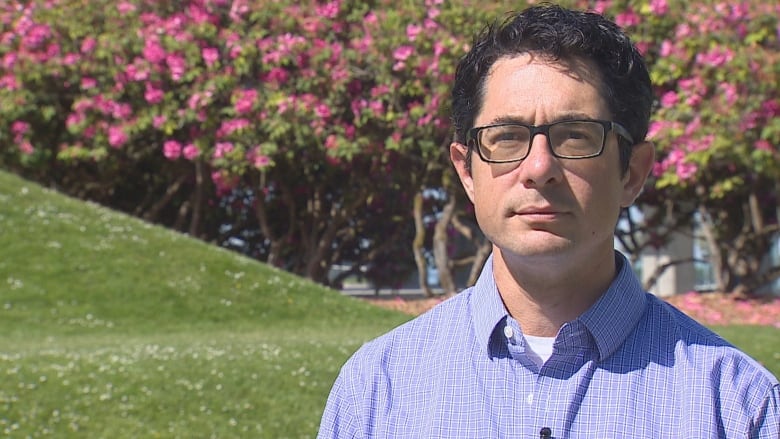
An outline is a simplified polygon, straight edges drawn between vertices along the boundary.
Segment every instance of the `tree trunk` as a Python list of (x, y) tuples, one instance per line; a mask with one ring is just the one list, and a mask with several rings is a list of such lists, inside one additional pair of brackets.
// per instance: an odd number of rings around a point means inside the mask
[(203, 211), (203, 195), (205, 182), (203, 164), (201, 160), (195, 160), (195, 190), (193, 196), (191, 210), (191, 219), (189, 229), (189, 235), (197, 238), (201, 227), (201, 219)]
[(448, 200), (443, 209), (441, 215), (436, 224), (434, 229), (433, 244), (433, 251), (441, 286), (445, 294), (456, 293), (456, 288), (455, 283), (452, 275), (450, 258), (448, 252), (448, 236), (447, 232), (453, 216), (456, 204), (456, 199), (452, 194), (448, 194)]
[(433, 292), (428, 283), (427, 272), (428, 268), (424, 252), (425, 237), (426, 233), (423, 220), (423, 195), (421, 191), (415, 194), (413, 202), (413, 215), (415, 227), (415, 234), (412, 246), (415, 261), (417, 268), (419, 285), (426, 297), (433, 297)]
[(701, 228), (707, 245), (709, 250), (709, 257), (715, 279), (716, 290), (725, 292), (730, 290), (731, 276), (728, 268), (726, 259), (723, 254), (717, 240), (714, 226), (712, 222), (712, 218), (704, 206), (700, 206), (699, 210), (701, 222)]
[(481, 272), (484, 265), (492, 250), (492, 243), (483, 237), (482, 242), (477, 248), (470, 271), (467, 283), (470, 286), (475, 284)]

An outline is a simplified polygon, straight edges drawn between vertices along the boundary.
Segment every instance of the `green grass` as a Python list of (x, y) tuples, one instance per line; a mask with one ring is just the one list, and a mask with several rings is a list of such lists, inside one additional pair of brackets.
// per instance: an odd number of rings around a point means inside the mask
[[(329, 389), (341, 365), (363, 342), (407, 320), (407, 316), (380, 309), (238, 255), (91, 204), (64, 197), (0, 171), (0, 421), (0, 437), (72, 437), (257, 438), (314, 437)], [(715, 329), (780, 375), (779, 329), (764, 327), (720, 327)]]
[(750, 355), (765, 367), (777, 377), (780, 377), (780, 329), (768, 326), (738, 326), (720, 326), (712, 327), (713, 330)]
[(364, 342), (409, 318), (403, 315), (377, 308), (238, 255), (94, 205), (64, 197), (0, 171), (0, 429), (0, 437), (308, 437), (314, 437), (330, 386), (344, 360)]

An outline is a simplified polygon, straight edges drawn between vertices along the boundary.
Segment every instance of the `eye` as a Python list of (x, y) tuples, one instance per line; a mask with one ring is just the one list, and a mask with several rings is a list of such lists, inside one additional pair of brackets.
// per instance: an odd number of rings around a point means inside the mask
[(513, 146), (519, 144), (523, 145), (527, 143), (529, 134), (527, 128), (520, 126), (499, 126), (497, 127), (492, 127), (484, 131), (482, 141), (487, 146), (492, 145), (495, 147), (502, 147)]

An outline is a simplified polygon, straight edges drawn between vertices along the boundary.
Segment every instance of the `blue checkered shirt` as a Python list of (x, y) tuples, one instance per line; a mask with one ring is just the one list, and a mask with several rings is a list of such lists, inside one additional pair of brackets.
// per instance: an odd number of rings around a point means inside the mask
[(320, 426), (319, 438), (539, 438), (541, 428), (549, 427), (554, 438), (780, 438), (780, 385), (775, 377), (749, 357), (668, 304), (643, 291), (628, 262), (618, 253), (619, 273), (605, 294), (579, 318), (562, 326), (555, 340), (552, 357), (539, 368), (524, 352), (524, 338), (518, 323), (507, 313), (493, 279), (492, 258), (488, 260), (475, 286), (440, 304), (427, 313), (362, 346), (343, 367), (331, 391)]

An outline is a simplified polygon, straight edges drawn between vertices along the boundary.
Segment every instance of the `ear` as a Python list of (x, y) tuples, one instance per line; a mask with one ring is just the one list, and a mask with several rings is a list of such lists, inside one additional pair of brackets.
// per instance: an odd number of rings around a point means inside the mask
[(468, 197), (473, 204), (474, 202), (474, 191), (472, 175), (468, 160), (468, 154), (470, 154), (470, 150), (467, 146), (457, 142), (452, 142), (450, 146), (450, 158)]
[(621, 207), (627, 207), (632, 205), (641, 192), (650, 173), (653, 167), (655, 158), (655, 148), (652, 142), (645, 141), (633, 146), (633, 150), (631, 156), (628, 169), (622, 179), (623, 187), (623, 194), (621, 202)]

